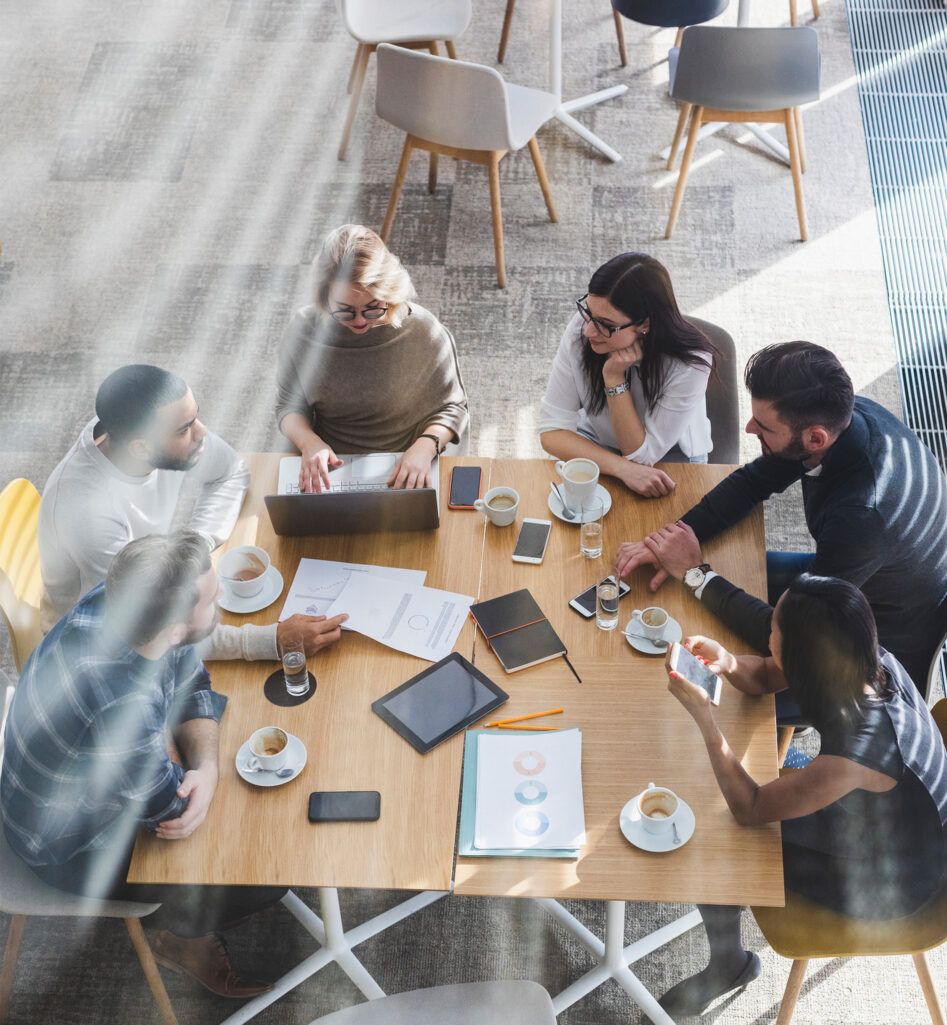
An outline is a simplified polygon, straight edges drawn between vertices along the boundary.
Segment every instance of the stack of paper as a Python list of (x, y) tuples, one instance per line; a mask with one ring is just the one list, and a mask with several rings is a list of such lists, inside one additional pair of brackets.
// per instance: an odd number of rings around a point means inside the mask
[(530, 856), (576, 858), (585, 840), (584, 811), (581, 780), (581, 734), (578, 728), (541, 734), (523, 731), (505, 731), (503, 735), (486, 731), (470, 731), (466, 735), (459, 854), (469, 856)]

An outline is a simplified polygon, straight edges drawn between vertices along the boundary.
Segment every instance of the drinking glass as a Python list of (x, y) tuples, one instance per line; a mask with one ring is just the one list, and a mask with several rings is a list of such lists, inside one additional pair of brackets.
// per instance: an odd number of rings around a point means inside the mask
[(602, 519), (604, 511), (603, 499), (597, 495), (592, 495), (582, 504), (582, 521), (580, 527), (580, 551), (583, 556), (591, 559), (600, 557), (603, 549), (602, 534)]
[(303, 638), (300, 633), (290, 632), (283, 635), (279, 642), (279, 653), (281, 658), (285, 684), (288, 694), (293, 697), (301, 697), (309, 691), (310, 685)]
[(619, 588), (617, 582), (607, 577), (596, 585), (596, 624), (600, 630), (610, 631), (616, 628), (618, 621)]

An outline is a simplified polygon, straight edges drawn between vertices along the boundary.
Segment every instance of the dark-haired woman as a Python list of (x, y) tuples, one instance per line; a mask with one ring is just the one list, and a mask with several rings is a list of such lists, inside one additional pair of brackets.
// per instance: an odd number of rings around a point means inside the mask
[[(874, 620), (866, 599), (855, 586), (842, 580), (803, 574), (793, 582), (776, 605), (770, 641), (771, 657), (734, 656), (716, 642), (703, 637), (688, 638), (688, 647), (740, 690), (755, 695), (787, 689), (821, 735), (821, 752), (803, 768), (760, 786), (745, 771), (718, 728), (706, 692), (672, 672), (669, 687), (699, 725), (717, 781), (731, 811), (741, 826), (781, 821), (785, 886), (817, 903), (860, 919), (891, 919), (911, 914), (944, 890), (947, 859), (947, 750), (926, 706), (898, 661), (878, 646)], [(712, 953), (707, 969), (672, 988), (660, 1001), (671, 1016), (701, 1013), (715, 997), (744, 984), (759, 975), (759, 959), (741, 947), (739, 908), (701, 906)]]
[(667, 271), (659, 261), (641, 253), (625, 253), (607, 262), (592, 275), (587, 294), (575, 302), (578, 308), (563, 334), (541, 405), (540, 432), (544, 450), (562, 459), (584, 457), (595, 461), (603, 472), (621, 479), (631, 490), (649, 497), (661, 497), (674, 489), (673, 480), (652, 464), (659, 461), (705, 462), (712, 447), (710, 425), (706, 415), (705, 394), (714, 351), (707, 337), (681, 315)]

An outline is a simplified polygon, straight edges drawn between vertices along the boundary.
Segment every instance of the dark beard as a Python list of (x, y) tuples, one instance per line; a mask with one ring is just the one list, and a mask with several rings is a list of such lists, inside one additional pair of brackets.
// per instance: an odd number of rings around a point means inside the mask
[(184, 472), (191, 469), (198, 463), (201, 454), (196, 450), (194, 453), (183, 459), (174, 459), (169, 457), (161, 456), (151, 463), (153, 469), (160, 470), (167, 470)]

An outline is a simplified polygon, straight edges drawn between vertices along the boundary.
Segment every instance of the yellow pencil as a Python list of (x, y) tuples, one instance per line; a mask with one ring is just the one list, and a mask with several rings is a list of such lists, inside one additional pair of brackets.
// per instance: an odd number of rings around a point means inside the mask
[(501, 729), (515, 729), (533, 731), (556, 731), (562, 727), (540, 726), (534, 726), (530, 725), (520, 726), (513, 724), (497, 724), (496, 728)]
[(503, 725), (509, 723), (517, 722), (553, 714), (557, 714), (563, 712), (563, 708), (556, 708), (551, 710), (494, 721), (484, 724), (489, 727)]

